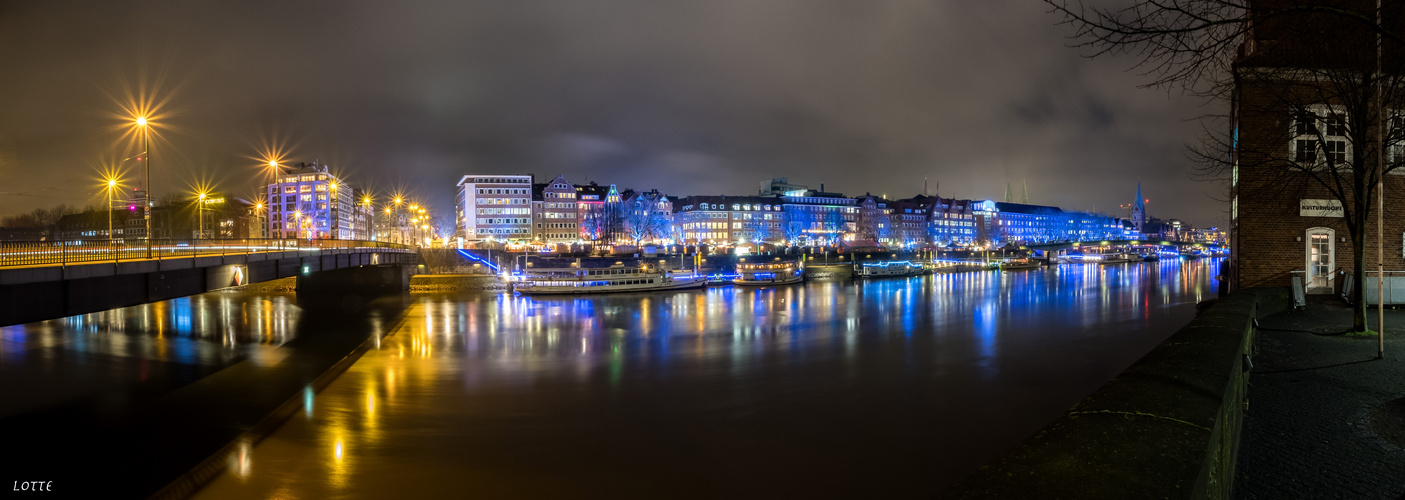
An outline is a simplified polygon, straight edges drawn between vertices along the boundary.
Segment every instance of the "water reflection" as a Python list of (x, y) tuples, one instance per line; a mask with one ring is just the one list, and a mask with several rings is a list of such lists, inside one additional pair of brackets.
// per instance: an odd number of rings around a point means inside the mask
[(216, 292), (153, 303), (20, 325), (0, 327), (0, 384), (13, 388), (44, 388), (44, 390), (14, 390), (0, 405), (0, 415), (13, 415), (125, 384), (144, 382), (160, 377), (180, 385), (246, 357), (260, 366), (276, 366), (288, 355), (287, 350), (276, 348), (296, 337), (298, 321), (302, 313), (291, 294), (256, 294), (232, 292)]
[(253, 451), (249, 474), (226, 474), (199, 494), (204, 498), (437, 496), (466, 492), (481, 496), (871, 496), (927, 496), (1016, 443), (1114, 375), (1190, 319), (1195, 301), (1211, 295), (1217, 260), (1116, 266), (1072, 265), (1033, 271), (968, 273), (860, 282), (818, 282), (775, 288), (726, 287), (679, 293), (549, 298), (517, 297), (505, 294), (423, 295), (396, 331), (313, 400), (307, 395), (307, 418), (292, 419)]

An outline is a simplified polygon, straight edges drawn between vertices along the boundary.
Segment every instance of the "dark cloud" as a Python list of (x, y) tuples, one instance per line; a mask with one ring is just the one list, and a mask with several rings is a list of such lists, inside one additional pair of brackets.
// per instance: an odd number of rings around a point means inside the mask
[(656, 2), (642, 0), (567, 2), (45, 2), (0, 5), (0, 170), (5, 179), (0, 212), (22, 211), (38, 203), (94, 200), (93, 167), (131, 154), (136, 146), (121, 140), (118, 102), (127, 90), (155, 92), (165, 100), (163, 130), (155, 150), (158, 195), (204, 178), (220, 181), (231, 192), (251, 192), (259, 147), (273, 142), (288, 145), (291, 160), (320, 159), (380, 192), (402, 186), (448, 212), (456, 179), (465, 173), (534, 173), (684, 194), (750, 193), (761, 178), (775, 176), (853, 194), (916, 195), (926, 177), (945, 195), (999, 199), (1009, 181), (1017, 194), (1027, 182), (1032, 202), (1108, 211), (1132, 199), (1136, 181), (1144, 184), (1154, 215), (1216, 225), (1225, 215), (1210, 197), (1220, 186), (1190, 181), (1182, 144), (1194, 138), (1198, 102), (1136, 87), (1143, 79), (1125, 72), (1128, 60), (1084, 60), (1038, 3), (1023, 1), (846, 2), (815, 0)]

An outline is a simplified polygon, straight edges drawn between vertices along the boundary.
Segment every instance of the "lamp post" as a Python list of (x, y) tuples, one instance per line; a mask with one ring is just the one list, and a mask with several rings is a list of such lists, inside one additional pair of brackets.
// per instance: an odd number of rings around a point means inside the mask
[(329, 194), (325, 213), (328, 221), (328, 235), (333, 239), (340, 239), (340, 232), (343, 228), (339, 225), (340, 219), (331, 217), (332, 209), (339, 207), (338, 184), (334, 181), (329, 183)]
[[(388, 229), (391, 219), (392, 221), (391, 217), (392, 209), (389, 207), (384, 208), (386, 215), (387, 227)], [(388, 237), (389, 235), (390, 234), (385, 235)]]
[(150, 167), (149, 132), (148, 123), (146, 117), (140, 116), (136, 118), (136, 125), (142, 129), (145, 171), (146, 189), (144, 195), (144, 205), (143, 209), (145, 222), (145, 236), (147, 243), (147, 260), (152, 258), (152, 208), (151, 199), (152, 183)]
[(256, 203), (254, 212), (255, 218), (259, 221), (260, 227), (265, 227), (266, 229), (267, 224), (265, 223), (261, 214), (264, 208), (264, 203), (260, 202)]
[(374, 240), (374, 221), (375, 211), (373, 205), (371, 196), (367, 196), (362, 199), (363, 210), (369, 218), (366, 236), (367, 240)]
[(107, 184), (107, 209), (109, 222), (108, 225), (108, 237), (109, 241), (114, 240), (113, 223), (113, 217), (112, 210), (113, 200), (112, 195), (113, 191), (117, 186), (117, 179), (113, 178), (109, 178)]
[(203, 239), (203, 209), (207, 195), (205, 192), (198, 193), (197, 208), (197, 219), (198, 223), (197, 228), (197, 239)]
[[(269, 159), (267, 165), (270, 182), (266, 188), (270, 211), (273, 206), (279, 206), (279, 200), (275, 196), (282, 197), (280, 180), (281, 176), (281, 171), (280, 166), (276, 159)], [(273, 234), (271, 217), (266, 219), (262, 226), (266, 233), (265, 236), (271, 238)], [(280, 239), (282, 236), (280, 229)]]
[(396, 215), (392, 222), (395, 226), (396, 242), (402, 244), (404, 243), (404, 239), (403, 228), (400, 222), (400, 216), (399, 209), (404, 200), (401, 197), (397, 196), (394, 201), (394, 207)]

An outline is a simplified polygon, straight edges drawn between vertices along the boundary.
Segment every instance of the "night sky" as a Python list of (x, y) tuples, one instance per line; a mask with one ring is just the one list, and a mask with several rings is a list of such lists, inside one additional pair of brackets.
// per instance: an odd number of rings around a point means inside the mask
[(1183, 145), (1195, 140), (1199, 115), (1224, 109), (1162, 90), (1137, 88), (1146, 79), (1128, 71), (1131, 59), (1084, 59), (1042, 4), (1028, 0), (840, 1), (454, 1), (0, 2), (0, 214), (59, 204), (99, 203), (98, 171), (140, 151), (128, 130), (124, 107), (141, 95), (158, 102), (153, 164), (156, 196), (209, 181), (232, 195), (252, 195), (264, 150), (279, 149), (285, 162), (320, 160), (378, 196), (400, 189), (448, 215), (457, 179), (467, 173), (531, 173), (674, 194), (754, 194), (761, 179), (773, 176), (854, 196), (868, 192), (900, 198), (922, 193), (924, 176), (940, 196), (1000, 200), (1009, 181), (1016, 201), (1027, 182), (1031, 202), (1124, 215), (1116, 205), (1131, 202), (1141, 180), (1152, 216), (1180, 218), (1198, 226), (1224, 224), (1226, 204), (1215, 201), (1224, 185), (1192, 181)]

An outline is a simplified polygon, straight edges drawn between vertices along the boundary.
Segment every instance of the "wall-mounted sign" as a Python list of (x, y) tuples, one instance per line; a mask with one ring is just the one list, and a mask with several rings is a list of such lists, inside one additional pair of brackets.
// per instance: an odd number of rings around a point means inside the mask
[(1342, 203), (1338, 200), (1314, 199), (1302, 199), (1300, 202), (1300, 216), (1307, 217), (1344, 217), (1344, 209)]

